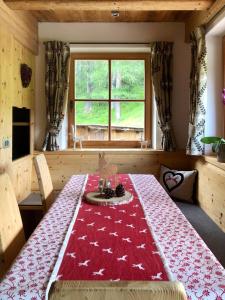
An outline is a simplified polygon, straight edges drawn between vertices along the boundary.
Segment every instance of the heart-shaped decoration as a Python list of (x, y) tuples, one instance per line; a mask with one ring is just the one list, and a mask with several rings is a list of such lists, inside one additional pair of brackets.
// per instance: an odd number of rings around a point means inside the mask
[(168, 191), (170, 192), (176, 188), (181, 185), (184, 180), (184, 175), (182, 173), (170, 171), (168, 171), (163, 174), (163, 182)]

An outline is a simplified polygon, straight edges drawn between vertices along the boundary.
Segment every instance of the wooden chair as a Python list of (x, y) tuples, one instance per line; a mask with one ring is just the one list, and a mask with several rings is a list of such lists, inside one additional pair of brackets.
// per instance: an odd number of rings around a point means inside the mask
[(98, 280), (98, 281), (91, 280), (87, 281), (83, 280), (81, 281), (60, 280), (53, 283), (49, 293), (49, 300), (71, 300), (75, 299), (84, 300), (88, 299), (95, 300), (110, 300), (114, 299), (121, 300), (129, 300), (133, 299), (144, 300), (187, 300), (185, 289), (182, 283), (177, 281), (125, 281), (113, 282), (105, 280), (105, 281)]
[(5, 174), (0, 174), (0, 232), (0, 279), (10, 266), (12, 262), (18, 254), (25, 242), (25, 240), (22, 221), (16, 198), (13, 187), (8, 174), (4, 173)]
[(39, 155), (38, 155), (33, 159), (36, 172), (40, 191), (40, 194), (36, 193), (33, 193), (30, 195), (25, 199), (19, 203), (19, 206), (21, 210), (41, 210), (46, 211), (51, 205), (54, 199), (53, 194), (53, 186), (50, 173), (45, 156), (43, 155), (45, 154), (41, 154)]

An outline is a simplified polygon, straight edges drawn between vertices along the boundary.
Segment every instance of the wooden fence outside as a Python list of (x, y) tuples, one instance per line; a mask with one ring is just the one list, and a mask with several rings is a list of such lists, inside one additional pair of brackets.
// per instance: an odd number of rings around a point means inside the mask
[[(82, 137), (83, 140), (108, 140), (108, 126), (96, 125), (77, 125), (76, 128), (76, 136), (78, 137)], [(132, 141), (141, 140), (144, 135), (144, 128), (126, 127), (112, 126), (111, 129), (111, 139), (114, 140), (119, 140)]]

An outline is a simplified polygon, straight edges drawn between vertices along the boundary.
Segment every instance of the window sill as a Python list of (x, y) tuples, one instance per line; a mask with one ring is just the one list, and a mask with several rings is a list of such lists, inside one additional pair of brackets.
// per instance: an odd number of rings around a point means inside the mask
[[(78, 148), (74, 149), (73, 148), (69, 148), (65, 150), (53, 151), (45, 151), (44, 154), (47, 155), (89, 155), (101, 152), (104, 152), (108, 154), (123, 155), (129, 154), (142, 155), (147, 155), (164, 154), (166, 153), (168, 155), (175, 156), (179, 153), (185, 155), (185, 151), (183, 150), (179, 150), (175, 152), (167, 152), (162, 150), (158, 150), (150, 148), (145, 149), (137, 148), (81, 148), (83, 149)], [(41, 152), (35, 151), (34, 155), (36, 155)]]
[(203, 156), (204, 161), (209, 163), (221, 169), (225, 170), (225, 163), (219, 162), (217, 161), (217, 157), (215, 156)]

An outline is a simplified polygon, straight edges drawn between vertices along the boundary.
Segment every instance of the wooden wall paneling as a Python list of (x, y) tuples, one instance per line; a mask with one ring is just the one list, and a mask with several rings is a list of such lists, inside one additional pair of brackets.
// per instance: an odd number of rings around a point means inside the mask
[[(34, 90), (34, 85), (35, 59), (34, 55), (19, 42), (18, 41), (10, 30), (7, 24), (2, 25), (2, 19), (0, 22), (0, 97), (0, 171), (5, 171), (9, 173), (12, 181), (13, 181), (16, 195), (19, 201), (20, 200), (26, 197), (31, 190), (31, 174), (32, 166), (31, 161), (32, 157), (31, 155), (19, 160), (12, 162), (12, 106), (32, 108), (31, 119), (33, 123)], [(26, 89), (22, 88), (20, 76), (20, 64), (23, 62), (28, 63), (33, 68), (33, 78), (30, 87)], [(10, 147), (2, 149), (2, 140), (7, 137), (10, 141)], [(31, 131), (31, 154), (33, 151), (33, 124), (32, 122)], [(3, 14), (1, 10), (0, 15)], [(1, 7), (1, 1), (0, 3), (0, 9)]]
[[(31, 109), (35, 108), (34, 107), (34, 82), (35, 62), (35, 58), (33, 54), (28, 50), (21, 45), (18, 41), (14, 39), (14, 46), (13, 51), (14, 49), (13, 58), (13, 87), (14, 93), (12, 101), (13, 101), (13, 105), (21, 108), (24, 107)], [(21, 83), (20, 68), (22, 63), (24, 63), (28, 65), (28, 66), (32, 68), (32, 78), (30, 83), (28, 87), (27, 88), (23, 88)]]
[[(158, 154), (159, 165), (164, 165), (172, 169), (183, 170), (190, 170), (190, 156), (187, 156), (184, 152), (180, 151), (182, 152), (162, 152), (162, 154)], [(158, 173), (159, 175), (159, 172)]]
[[(168, 167), (175, 168), (179, 167), (181, 168), (188, 169), (189, 163), (188, 164), (189, 158), (183, 152), (173, 153), (166, 153), (162, 151), (140, 150), (128, 150), (123, 149), (114, 151), (106, 150), (106, 159), (112, 163), (117, 165), (119, 173), (134, 173), (152, 174), (158, 177), (161, 163), (167, 165)], [(98, 166), (98, 153), (103, 151), (102, 150), (65, 151), (53, 153), (45, 152), (45, 154), (52, 178), (54, 190), (61, 190), (72, 175), (77, 174), (84, 174), (97, 172)], [(37, 178), (35, 173), (33, 170), (32, 181), (32, 190), (38, 190)]]
[(15, 12), (8, 7), (2, 0), (0, 0), (0, 25), (3, 26), (7, 26), (7, 29), (15, 38), (17, 40), (25, 47), (29, 49), (32, 53), (37, 54), (38, 52), (38, 26), (37, 21), (30, 13), (19, 11)]
[[(30, 147), (31, 153), (33, 153), (34, 147), (34, 109), (35, 89), (35, 56), (27, 49), (23, 47), (22, 48), (22, 63), (24, 63), (28, 65), (32, 70), (32, 74), (31, 81), (28, 87), (26, 88), (22, 88), (22, 107), (25, 107), (30, 109)], [(19, 81), (20, 87), (22, 87), (21, 83), (21, 79), (19, 77)], [(19, 73), (20, 71), (20, 66), (19, 68)]]
[(200, 206), (219, 227), (225, 232), (225, 168), (220, 168), (225, 164), (216, 163), (216, 158), (210, 157), (208, 158), (192, 158), (191, 163), (191, 167), (198, 170), (197, 189), (197, 199)]
[(22, 108), (23, 107), (22, 98), (22, 88), (20, 74), (20, 66), (22, 62), (22, 47), (20, 43), (14, 39), (14, 46), (13, 51), (14, 49), (13, 58), (13, 90), (14, 92), (12, 100), (12, 105), (15, 106)]
[(32, 109), (34, 108), (35, 86), (35, 79), (34, 81), (35, 73), (35, 57), (30, 51), (23, 47), (22, 50), (22, 63), (24, 63), (28, 65), (32, 70), (32, 76), (31, 81), (28, 87), (26, 88), (22, 88), (23, 91), (22, 96), (22, 106), (28, 108)]
[[(4, 137), (8, 137), (11, 142), (12, 132), (12, 127), (9, 125), (12, 124), (12, 116), (11, 109), (13, 94), (13, 84), (11, 79), (13, 75), (13, 59), (12, 61), (13, 53), (13, 49), (14, 41), (13, 36), (6, 31), (4, 27), (0, 26), (0, 42), (1, 40), (0, 47), (0, 141), (1, 145)], [(11, 148), (3, 149), (0, 146), (0, 168), (4, 171), (7, 166), (8, 159), (12, 158), (11, 157)]]

